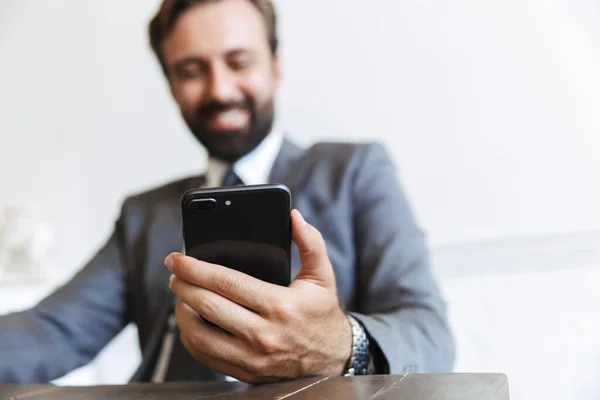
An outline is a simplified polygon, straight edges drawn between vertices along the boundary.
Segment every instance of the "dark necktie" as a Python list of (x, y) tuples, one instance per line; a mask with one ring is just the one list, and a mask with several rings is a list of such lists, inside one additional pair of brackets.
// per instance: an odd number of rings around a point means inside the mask
[(232, 167), (227, 173), (224, 178), (222, 185), (222, 186), (226, 187), (229, 186), (233, 186), (244, 185), (244, 184), (234, 171)]

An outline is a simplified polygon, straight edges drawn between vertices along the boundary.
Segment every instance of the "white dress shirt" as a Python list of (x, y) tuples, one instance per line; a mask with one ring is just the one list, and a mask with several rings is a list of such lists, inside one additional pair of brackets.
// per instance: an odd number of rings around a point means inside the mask
[[(270, 172), (281, 147), (283, 140), (283, 134), (278, 131), (273, 131), (251, 152), (233, 164), (233, 170), (245, 185), (255, 185), (268, 183)], [(224, 178), (231, 166), (230, 164), (215, 158), (209, 157), (207, 168), (205, 175), (206, 179), (204, 187), (217, 187), (221, 186)]]
[[(279, 130), (275, 130), (268, 134), (263, 140), (254, 150), (233, 164), (233, 170), (245, 185), (256, 185), (268, 183), (270, 173), (274, 163), (278, 155), (283, 142), (283, 134)], [(176, 338), (176, 323), (174, 315), (171, 315), (168, 322), (169, 326), (162, 343), (159, 357), (153, 373), (152, 382), (158, 383), (163, 382), (168, 371), (173, 348)], [(222, 185), (225, 176), (232, 165), (216, 158), (209, 157), (203, 188), (218, 187)], [(230, 377), (225, 378), (229, 381), (235, 381)]]

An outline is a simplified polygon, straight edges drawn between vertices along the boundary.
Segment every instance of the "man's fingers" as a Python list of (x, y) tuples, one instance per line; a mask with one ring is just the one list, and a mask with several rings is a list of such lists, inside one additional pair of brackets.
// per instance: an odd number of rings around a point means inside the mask
[(230, 362), (224, 360), (220, 360), (202, 353), (195, 352), (189, 348), (189, 344), (184, 340), (181, 341), (195, 359), (207, 367), (218, 373), (235, 378), (240, 381), (248, 383), (260, 383), (240, 367)]
[(252, 346), (216, 328), (208, 326), (201, 321), (197, 313), (186, 304), (181, 301), (177, 304), (175, 314), (180, 329), (182, 343), (194, 358), (210, 368), (221, 373), (249, 383), (257, 383), (265, 381), (272, 381), (274, 377), (282, 376), (286, 378), (292, 377), (285, 375), (287, 371), (276, 367), (268, 355), (256, 353)]
[(300, 280), (307, 281), (320, 285), (328, 287), (335, 284), (335, 277), (328, 256), (325, 243), (323, 238), (319, 231), (305, 221), (299, 211), (293, 210), (291, 215), (292, 221), (292, 233), (293, 239), (299, 250), (299, 255), (301, 263), (301, 268), (294, 281)]
[(248, 309), (243, 307), (220, 295), (209, 290), (195, 286), (173, 275), (170, 282), (170, 287), (173, 292), (182, 302), (186, 304), (196, 312), (204, 319), (211, 322), (237, 337), (246, 339), (246, 341), (250, 341), (254, 332), (264, 330), (265, 321), (262, 317)]
[[(249, 365), (244, 366), (235, 364), (226, 360), (220, 360), (203, 353), (194, 352), (190, 352), (195, 359), (204, 365), (216, 372), (223, 374), (223, 375), (232, 377), (240, 381), (251, 384), (256, 384), (264, 382), (270, 382), (274, 380), (272, 376), (264, 376), (251, 372), (253, 367)], [(183, 341), (184, 346), (188, 348), (189, 344)]]
[(267, 313), (277, 301), (279, 287), (275, 285), (265, 282), (235, 270), (218, 265), (204, 262), (178, 253), (173, 253), (164, 262), (173, 274), (185, 281), (218, 294), (238, 304), (248, 308), (260, 314)]
[(195, 358), (200, 354), (205, 354), (216, 359), (230, 362), (236, 364), (249, 357), (250, 352), (245, 350), (250, 348), (240, 339), (216, 328), (207, 325), (200, 319), (198, 314), (190, 307), (186, 304), (180, 301), (175, 308), (175, 314), (178, 325), (180, 329), (182, 342), (188, 350)]

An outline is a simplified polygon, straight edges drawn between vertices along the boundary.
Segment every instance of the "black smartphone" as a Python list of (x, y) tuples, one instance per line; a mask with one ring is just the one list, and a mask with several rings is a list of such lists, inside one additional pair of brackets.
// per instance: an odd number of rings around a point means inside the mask
[(199, 260), (220, 265), (237, 270), (264, 281), (287, 287), (291, 281), (291, 195), (289, 190), (284, 184), (258, 185), (189, 190), (182, 196), (181, 201), (185, 254)]

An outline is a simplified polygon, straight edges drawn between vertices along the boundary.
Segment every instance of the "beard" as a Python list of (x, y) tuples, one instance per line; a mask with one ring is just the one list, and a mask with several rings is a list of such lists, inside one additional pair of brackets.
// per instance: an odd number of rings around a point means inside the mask
[[(226, 103), (212, 102), (199, 106), (191, 116), (184, 115), (184, 119), (191, 132), (207, 150), (210, 156), (232, 163), (238, 160), (255, 149), (270, 132), (273, 126), (274, 118), (274, 102), (272, 98), (259, 108), (251, 98), (247, 98), (243, 101)], [(220, 112), (225, 112), (233, 109), (239, 109), (249, 112), (250, 116), (248, 125), (243, 128), (231, 130), (215, 130), (210, 127), (210, 120)]]

